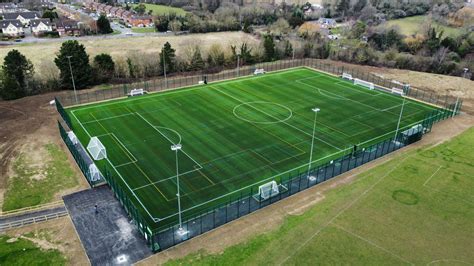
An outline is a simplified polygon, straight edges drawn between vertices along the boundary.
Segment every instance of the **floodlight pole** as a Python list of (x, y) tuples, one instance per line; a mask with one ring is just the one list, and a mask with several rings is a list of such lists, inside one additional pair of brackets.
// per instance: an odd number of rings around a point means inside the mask
[(66, 56), (68, 60), (71, 76), (72, 82), (75, 98), (75, 101), (77, 105), (78, 103), (77, 94), (75, 84), (72, 68), (71, 62), (70, 58), (73, 56)]
[(321, 110), (318, 108), (313, 108), (312, 110), (315, 114), (313, 126), (312, 139), (311, 145), (310, 156), (308, 167), (308, 171), (307, 175), (308, 179), (310, 177), (310, 173), (312, 161), (312, 156), (314, 144), (314, 140), (316, 125), (317, 117), (317, 113)]
[(182, 145), (180, 144), (175, 144), (171, 146), (171, 150), (174, 151), (175, 151), (176, 157), (176, 173), (177, 187), (177, 191), (178, 209), (179, 225), (178, 234), (183, 235), (187, 232), (182, 227), (181, 205), (180, 200), (180, 188), (178, 166), (178, 153), (180, 149), (181, 151)]
[(399, 117), (396, 130), (394, 137), (394, 141), (395, 141), (398, 134), (399, 129), (401, 121), (401, 120), (403, 113), (405, 102), (405, 97), (401, 96), (403, 97), (403, 101), (401, 109), (399, 116)]

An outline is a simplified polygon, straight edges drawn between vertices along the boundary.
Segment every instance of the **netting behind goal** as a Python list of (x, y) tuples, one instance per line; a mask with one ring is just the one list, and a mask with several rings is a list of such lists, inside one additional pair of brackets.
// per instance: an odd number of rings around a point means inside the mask
[(359, 79), (355, 78), (354, 81), (354, 85), (360, 85), (368, 88), (372, 90), (374, 89), (374, 83), (369, 82)]

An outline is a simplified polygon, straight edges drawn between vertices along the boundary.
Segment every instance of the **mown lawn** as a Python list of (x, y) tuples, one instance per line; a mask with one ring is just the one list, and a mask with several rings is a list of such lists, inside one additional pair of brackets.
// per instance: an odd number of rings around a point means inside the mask
[(151, 33), (155, 32), (155, 28), (153, 27), (135, 27), (131, 28), (132, 32), (137, 33)]
[[(152, 4), (148, 4), (144, 3), (145, 6), (147, 10), (152, 10), (154, 16), (155, 15), (166, 15), (174, 13), (175, 14), (179, 16), (185, 16), (187, 12), (181, 8), (174, 7), (163, 5)], [(131, 6), (134, 7), (138, 4), (135, 4)]]
[(48, 203), (52, 201), (56, 193), (62, 190), (76, 186), (78, 181), (65, 152), (59, 146), (50, 143), (45, 146), (47, 157), (42, 159), (46, 162), (42, 165), (31, 165), (28, 153), (21, 153), (13, 164), (13, 168), (15, 175), (9, 177), (2, 210), (6, 211)]
[[(392, 20), (388, 21), (381, 25), (390, 27), (393, 26), (397, 26), (402, 34), (407, 35), (405, 36), (412, 35), (418, 33), (423, 33), (423, 26), (429, 18), (426, 14), (421, 16), (416, 16), (408, 17), (400, 19)], [(443, 25), (432, 20), (432, 26), (438, 29), (438, 28), (444, 30), (444, 36), (448, 36), (455, 37), (462, 33), (462, 29), (460, 28), (451, 27)]]
[(325, 199), (300, 216), (289, 216), (279, 229), (255, 237), (246, 242), (226, 249), (223, 253), (215, 255), (202, 252), (189, 255), (182, 259), (168, 262), (169, 265), (264, 265), (313, 265), (317, 264), (348, 265), (441, 264), (474, 264), (474, 229), (474, 199), (472, 192), (474, 185), (474, 148), (474, 127), (455, 139), (435, 147), (403, 152), (390, 161), (359, 175), (354, 182), (340, 187), (325, 194)]
[(22, 238), (11, 238), (7, 236), (0, 236), (0, 265), (66, 265), (66, 260), (61, 254), (58, 250), (51, 249), (47, 250), (42, 249), (30, 241)]

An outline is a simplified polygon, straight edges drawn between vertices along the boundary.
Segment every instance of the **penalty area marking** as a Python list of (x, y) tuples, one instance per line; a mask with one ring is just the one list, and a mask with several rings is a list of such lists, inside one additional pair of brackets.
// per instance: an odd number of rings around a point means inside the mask
[[(284, 105), (278, 103), (262, 101), (254, 101), (250, 102), (244, 102), (235, 106), (233, 109), (233, 115), (237, 118), (241, 120), (249, 123), (262, 124), (269, 124), (282, 123), (292, 118), (293, 114), (292, 110), (288, 107)], [(241, 107), (246, 106), (246, 105), (252, 107), (252, 104), (268, 104), (278, 106), (282, 108), (287, 110), (289, 113), (287, 117), (283, 119), (277, 119), (274, 121), (254, 121), (243, 117), (237, 114), (236, 110)], [(273, 116), (270, 117), (274, 118)]]

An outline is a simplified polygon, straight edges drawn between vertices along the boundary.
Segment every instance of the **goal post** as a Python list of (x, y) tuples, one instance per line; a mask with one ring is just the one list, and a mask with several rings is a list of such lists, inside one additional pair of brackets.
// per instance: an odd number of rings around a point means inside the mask
[(88, 146), (87, 144), (87, 149), (90, 154), (94, 160), (101, 160), (107, 158), (107, 155), (106, 150), (104, 146), (101, 142), (98, 137), (92, 137), (90, 140)]
[(344, 72), (341, 77), (344, 79), (352, 81), (353, 79), (352, 75), (348, 73), (346, 73)]
[(363, 80), (355, 78), (352, 80), (354, 81), (354, 85), (359, 85), (369, 88), (371, 90), (373, 90), (375, 88), (374, 83), (373, 83)]
[(258, 201), (264, 201), (269, 199), (279, 194), (284, 191), (288, 191), (286, 187), (280, 184), (280, 185), (275, 181), (270, 181), (258, 187), (258, 193), (252, 196)]

